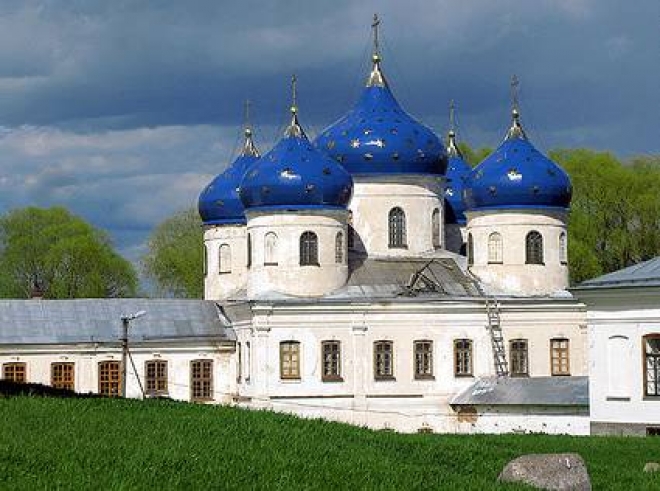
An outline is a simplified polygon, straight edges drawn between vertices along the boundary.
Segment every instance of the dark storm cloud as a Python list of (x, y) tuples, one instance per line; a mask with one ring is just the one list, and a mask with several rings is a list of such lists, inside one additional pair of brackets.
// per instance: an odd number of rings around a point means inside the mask
[(461, 137), (476, 146), (498, 144), (508, 123), (510, 75), (516, 73), (522, 81), (521, 96), (523, 119), (533, 140), (541, 148), (584, 146), (612, 150), (621, 155), (658, 152), (660, 64), (658, 60), (660, 4), (654, 0), (642, 0), (632, 3), (613, 0), (510, 0), (370, 2), (250, 1), (51, 1), (33, 2), (6, 0), (0, 3), (0, 209), (16, 206), (66, 204), (99, 226), (108, 228), (127, 255), (136, 257), (150, 228), (173, 211), (194, 203), (201, 187), (225, 166), (235, 145), (241, 118), (241, 101), (248, 97), (254, 101), (254, 119), (263, 151), (273, 142), (287, 116), (289, 76), (295, 72), (299, 78), (301, 117), (312, 135), (344, 113), (356, 99), (368, 67), (370, 21), (374, 10), (381, 13), (385, 71), (400, 102), (437, 131), (445, 133), (448, 100), (457, 100)]

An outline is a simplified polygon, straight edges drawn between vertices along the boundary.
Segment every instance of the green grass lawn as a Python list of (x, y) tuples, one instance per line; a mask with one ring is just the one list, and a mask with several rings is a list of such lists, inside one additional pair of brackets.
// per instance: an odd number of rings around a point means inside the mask
[(204, 488), (359, 489), (445, 489), (458, 490), (517, 489), (521, 487), (497, 485), (497, 475), (508, 460), (526, 453), (577, 452), (586, 460), (595, 490), (608, 489), (632, 490), (660, 488), (660, 474), (646, 474), (641, 471), (646, 461), (660, 461), (660, 438), (580, 437), (532, 435), (472, 436), (416, 434), (408, 435), (375, 431), (316, 420), (304, 420), (280, 414), (162, 401), (147, 401), (13, 397), (0, 399), (0, 489), (21, 489), (85, 488), (90, 489)]

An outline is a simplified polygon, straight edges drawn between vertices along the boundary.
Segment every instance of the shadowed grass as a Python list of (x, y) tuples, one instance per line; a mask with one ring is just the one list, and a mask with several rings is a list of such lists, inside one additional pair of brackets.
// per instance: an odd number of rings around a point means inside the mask
[(577, 452), (586, 460), (595, 490), (606, 489), (632, 490), (660, 489), (660, 474), (643, 474), (644, 462), (660, 460), (660, 438), (582, 437), (532, 435), (408, 435), (380, 432), (317, 420), (305, 420), (285, 415), (216, 406), (193, 405), (168, 401), (149, 401), (13, 397), (0, 399), (0, 489), (84, 488), (91, 489), (199, 488), (344, 489), (523, 489), (519, 486), (498, 485), (496, 477), (509, 459), (527, 453)]

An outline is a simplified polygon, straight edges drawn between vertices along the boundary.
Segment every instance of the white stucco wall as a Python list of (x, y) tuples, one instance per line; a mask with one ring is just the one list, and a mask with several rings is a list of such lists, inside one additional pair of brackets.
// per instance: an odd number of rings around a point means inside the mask
[[(456, 412), (448, 405), (452, 397), (473, 383), (476, 377), (494, 375), (493, 358), (484, 305), (481, 300), (450, 302), (388, 302), (367, 304), (279, 305), (255, 304), (253, 325), (237, 331), (238, 342), (244, 346), (250, 342), (250, 380), (239, 383), (239, 392), (246, 406), (280, 410), (310, 417), (320, 417), (373, 427), (412, 432), (428, 425), (434, 432), (506, 432), (524, 428), (547, 432), (585, 434), (584, 415), (575, 416), (569, 411), (548, 416), (545, 410), (533, 417), (526, 412), (503, 417), (502, 423), (486, 416), (472, 429), (458, 424)], [(503, 307), (502, 321), (505, 340), (521, 337), (528, 339), (530, 347), (531, 376), (550, 376), (550, 340), (553, 336), (570, 338), (572, 375), (586, 375), (586, 335), (584, 306), (573, 300), (561, 301), (511, 302)], [(373, 343), (379, 340), (389, 340), (394, 342), (394, 380), (374, 380)], [(280, 380), (279, 347), (282, 341), (300, 342), (301, 380)], [(341, 341), (341, 382), (323, 382), (321, 343), (327, 340)], [(433, 357), (433, 380), (415, 380), (413, 344), (414, 340), (432, 340), (434, 344)], [(454, 376), (454, 340), (463, 338), (473, 340), (473, 377)], [(526, 417), (535, 422), (525, 427)]]
[[(474, 249), (473, 265), (469, 268), (476, 276), (499, 291), (512, 294), (533, 295), (545, 295), (568, 288), (569, 282), (567, 262), (562, 263), (559, 249), (560, 235), (566, 232), (566, 213), (562, 211), (520, 210), (491, 210), (487, 211), (470, 211), (466, 213), (468, 220), (466, 232), (473, 237)], [(526, 235), (533, 230), (539, 232), (543, 238), (543, 254), (544, 264), (526, 264)], [(488, 245), (490, 234), (497, 232), (502, 236), (502, 264), (489, 264)]]
[[(236, 292), (245, 289), (247, 284), (247, 258), (246, 225), (222, 225), (209, 227), (204, 230), (204, 245), (207, 257), (206, 274), (204, 280), (204, 299), (209, 300), (221, 300), (229, 298)], [(231, 263), (230, 272), (220, 272), (219, 261), (220, 248), (224, 243), (230, 247)]]
[(588, 306), (590, 399), (591, 416), (594, 423), (609, 423), (660, 426), (660, 397), (647, 397), (644, 392), (643, 336), (650, 334), (660, 334), (660, 287), (650, 288), (640, 287), (636, 288), (609, 288), (574, 291)]
[[(444, 203), (443, 197), (444, 182), (442, 177), (436, 177), (420, 175), (403, 175), (381, 176), (354, 176), (354, 191), (349, 207), (352, 213), (353, 226), (355, 230), (355, 249), (371, 256), (410, 256), (434, 250), (433, 237), (432, 216), (435, 209), (439, 209), (440, 246), (444, 249)], [(389, 248), (389, 211), (396, 207), (402, 208), (406, 216), (407, 248)]]
[[(190, 361), (207, 359), (213, 361), (213, 399), (213, 403), (230, 403), (236, 393), (236, 375), (234, 359), (234, 349), (231, 343), (217, 347), (209, 344), (168, 343), (160, 346), (135, 343), (130, 350), (143, 385), (145, 380), (145, 362), (149, 360), (164, 360), (168, 362), (168, 397), (184, 401), (190, 401)], [(119, 345), (90, 344), (80, 344), (37, 346), (16, 346), (4, 345), (0, 347), (0, 364), (19, 362), (25, 363), (27, 382), (51, 385), (51, 364), (62, 362), (74, 363), (74, 375), (75, 391), (81, 393), (99, 393), (99, 363), (105, 361), (116, 361), (121, 363), (121, 350)], [(129, 360), (127, 367), (127, 397), (138, 398), (142, 396), (135, 372)]]
[[(348, 214), (346, 210), (319, 209), (294, 212), (290, 211), (276, 212), (262, 212), (248, 211), (248, 222), (247, 231), (251, 238), (252, 246), (252, 260), (248, 275), (248, 296), (252, 298), (271, 292), (276, 292), (299, 296), (320, 296), (330, 293), (344, 285), (348, 276), (346, 222)], [(300, 238), (303, 233), (308, 231), (315, 233), (318, 238), (318, 253), (319, 265), (300, 265)], [(265, 238), (268, 233), (274, 233), (277, 238), (276, 261), (267, 262), (265, 256)], [(336, 238), (338, 233), (342, 233), (343, 239), (341, 262), (336, 261)]]

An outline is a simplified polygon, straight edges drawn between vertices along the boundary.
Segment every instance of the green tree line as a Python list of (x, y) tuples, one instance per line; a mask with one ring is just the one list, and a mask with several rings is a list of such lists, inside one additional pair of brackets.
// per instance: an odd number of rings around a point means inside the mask
[(92, 226), (62, 207), (48, 208), (29, 207), (10, 211), (0, 217), (0, 298), (28, 298), (35, 294), (48, 298), (119, 297), (135, 296), (137, 288), (137, 276), (131, 264), (115, 252), (106, 233)]

